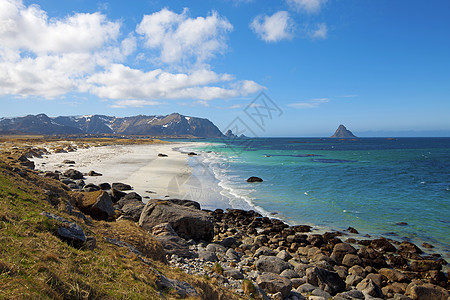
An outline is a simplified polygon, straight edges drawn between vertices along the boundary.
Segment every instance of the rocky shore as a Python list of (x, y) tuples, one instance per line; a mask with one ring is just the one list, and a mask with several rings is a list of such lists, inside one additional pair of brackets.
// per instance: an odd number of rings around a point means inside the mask
[[(418, 246), (408, 242), (399, 242), (385, 238), (373, 239), (356, 239), (346, 237), (347, 232), (329, 232), (317, 234), (307, 225), (290, 226), (277, 219), (265, 217), (256, 212), (233, 209), (212, 211), (202, 210), (198, 202), (180, 199), (150, 199), (145, 203), (140, 195), (132, 191), (132, 186), (122, 183), (85, 184), (83, 178), (87, 176), (101, 176), (101, 170), (87, 175), (72, 169), (65, 172), (40, 172), (42, 176), (52, 178), (64, 183), (73, 196), (71, 212), (81, 214), (79, 218), (119, 222), (123, 220), (131, 220), (152, 234), (161, 244), (165, 251), (167, 263), (188, 273), (216, 279), (217, 283), (245, 297), (252, 297), (264, 299), (418, 299), (449, 299), (449, 277), (441, 269), (448, 263), (437, 255), (426, 255)], [(78, 232), (72, 236), (66, 229), (64, 238), (80, 244), (89, 243), (95, 247), (95, 242), (85, 237), (80, 240), (79, 226), (68, 224)], [(33, 168), (25, 154), (21, 160), (23, 166)], [(180, 297), (190, 296), (183, 291), (190, 287), (176, 289)], [(356, 233), (356, 229), (350, 228), (346, 231)], [(52, 196), (49, 191), (50, 202)]]

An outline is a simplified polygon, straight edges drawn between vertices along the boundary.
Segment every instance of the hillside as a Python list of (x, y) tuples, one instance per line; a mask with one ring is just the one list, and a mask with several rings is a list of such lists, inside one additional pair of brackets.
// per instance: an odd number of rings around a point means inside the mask
[(9, 118), (0, 118), (0, 134), (16, 133), (31, 134), (56, 135), (81, 134), (98, 134), (139, 135), (162, 136), (186, 136), (206, 138), (214, 138), (223, 136), (219, 129), (209, 120), (200, 118), (184, 116), (176, 113), (165, 116), (147, 116), (141, 115), (122, 118), (100, 115), (78, 116), (60, 116), (51, 118), (44, 114), (34, 115), (28, 115), (23, 117)]

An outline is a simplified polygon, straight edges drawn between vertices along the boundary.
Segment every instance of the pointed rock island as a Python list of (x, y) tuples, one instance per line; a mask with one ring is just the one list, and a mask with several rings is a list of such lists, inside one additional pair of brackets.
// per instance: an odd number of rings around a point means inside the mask
[(330, 138), (356, 138), (356, 136), (349, 130), (343, 125), (341, 124), (336, 131)]

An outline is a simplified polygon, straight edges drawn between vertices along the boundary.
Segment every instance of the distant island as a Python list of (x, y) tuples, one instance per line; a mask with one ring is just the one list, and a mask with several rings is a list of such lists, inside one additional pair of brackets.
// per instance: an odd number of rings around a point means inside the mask
[(343, 125), (341, 124), (335, 132), (330, 138), (356, 138), (356, 136), (349, 130)]

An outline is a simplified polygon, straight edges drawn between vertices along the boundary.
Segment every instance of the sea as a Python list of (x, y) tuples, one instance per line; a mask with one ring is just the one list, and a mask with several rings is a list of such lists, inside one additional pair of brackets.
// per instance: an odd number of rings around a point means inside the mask
[[(198, 147), (192, 147), (182, 151), (194, 151), (200, 155), (190, 157), (189, 163), (193, 170), (191, 179), (186, 184), (191, 185), (189, 197), (202, 203), (206, 209), (225, 208), (253, 209), (266, 216), (282, 219), (290, 225), (307, 224), (323, 230), (344, 230), (350, 227), (356, 228), (362, 237), (378, 237), (383, 236), (401, 241), (408, 240), (420, 245), (425, 242), (435, 246), (435, 251), (450, 259), (450, 138), (368, 138), (346, 139), (316, 138), (239, 138), (235, 139), (202, 140)], [(245, 180), (256, 175), (264, 180), (259, 183), (249, 183)]]

